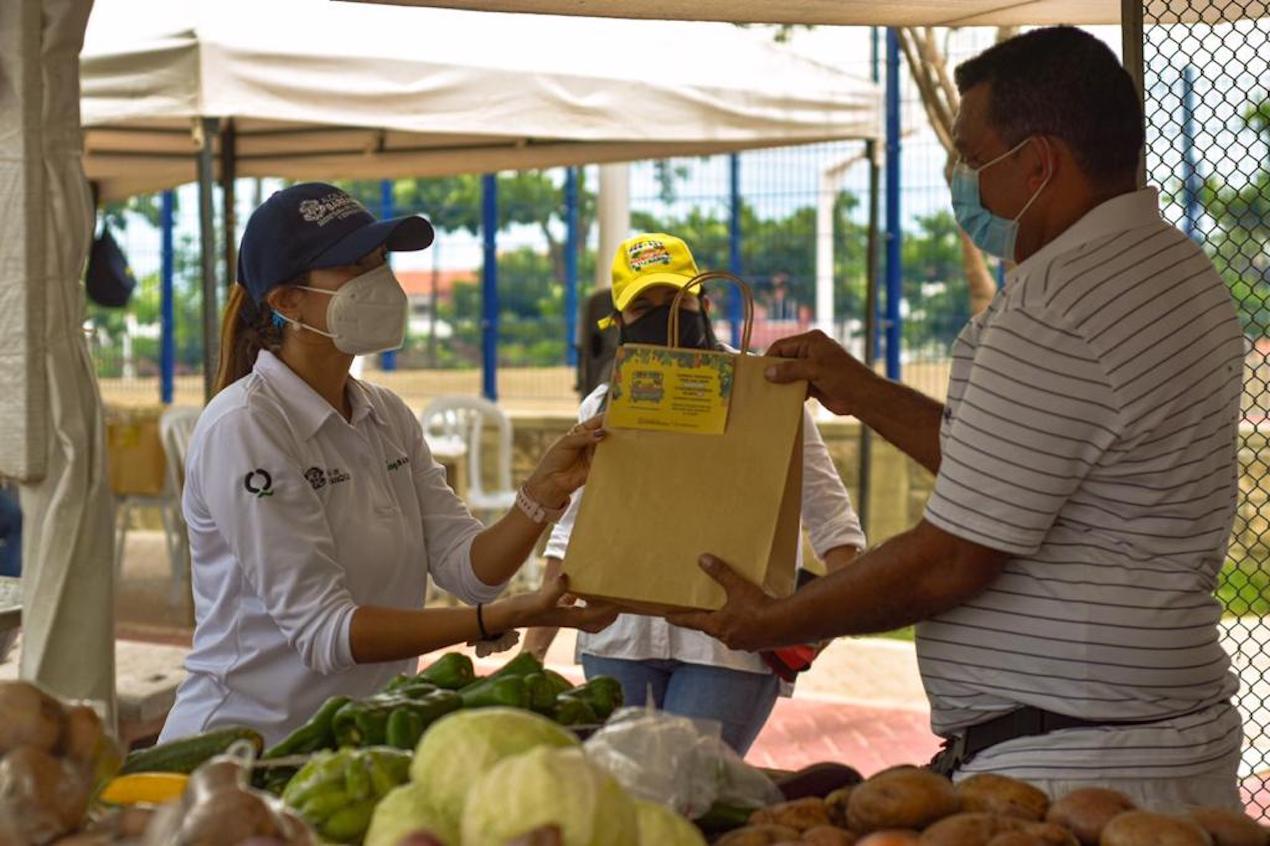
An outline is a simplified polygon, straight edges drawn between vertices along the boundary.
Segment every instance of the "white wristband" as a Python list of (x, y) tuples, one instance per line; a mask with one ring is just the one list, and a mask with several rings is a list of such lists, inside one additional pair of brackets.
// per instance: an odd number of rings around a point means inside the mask
[(563, 506), (556, 509), (548, 508), (530, 497), (523, 485), (517, 492), (515, 504), (517, 508), (533, 522), (540, 525), (545, 523), (557, 521), (565, 512), (570, 504), (568, 499)]

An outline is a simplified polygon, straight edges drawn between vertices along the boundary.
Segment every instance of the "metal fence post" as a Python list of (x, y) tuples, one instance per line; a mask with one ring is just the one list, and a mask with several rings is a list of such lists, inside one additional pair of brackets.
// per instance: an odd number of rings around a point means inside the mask
[(216, 251), (213, 200), (214, 179), (213, 172), (213, 144), (218, 132), (218, 118), (201, 118), (202, 144), (197, 158), (202, 300), (204, 400), (210, 400), (219, 360), (219, 301), (216, 280)]
[(900, 210), (901, 153), (900, 52), (898, 34), (894, 28), (888, 28), (886, 36), (886, 89), (885, 110), (886, 140), (885, 182), (886, 200), (886, 309), (885, 326), (886, 348), (886, 374), (888, 378), (899, 379), (901, 375), (901, 340), (900, 303), (902, 292), (901, 257), (902, 229)]
[(1199, 196), (1202, 182), (1199, 172), (1195, 147), (1195, 116), (1194, 67), (1188, 64), (1184, 69), (1181, 77), (1182, 87), (1182, 112), (1181, 131), (1182, 149), (1183, 191), (1185, 215), (1182, 222), (1183, 231), (1192, 239), (1200, 240), (1199, 223), (1201, 212)]
[(578, 362), (579, 274), (579, 210), (578, 167), (572, 166), (567, 168), (564, 189), (566, 238), (565, 243), (565, 279), (564, 302), (566, 365), (576, 367)]
[[(393, 189), (393, 180), (386, 179), (380, 181), (380, 219), (388, 219), (395, 215)], [(391, 350), (380, 354), (380, 366), (383, 371), (389, 372), (397, 370), (397, 350)], [(391, 261), (390, 255), (387, 260)]]
[[(733, 153), (729, 158), (729, 271), (739, 277), (742, 273), (741, 238), (741, 220), (740, 159), (739, 154)], [(742, 296), (739, 291), (729, 290), (728, 295), (732, 347), (739, 349), (742, 341), (744, 316)]]
[(160, 320), (160, 399), (165, 406), (173, 403), (174, 387), (175, 351), (174, 254), (174, 216), (175, 196), (173, 190), (166, 190), (161, 195), (161, 219)]
[(498, 213), (497, 198), (497, 174), (485, 174), (482, 179), (482, 226), (483, 248), (482, 291), (482, 392), (484, 397), (491, 401), (497, 401), (497, 363), (499, 332), (499, 316), (497, 250)]

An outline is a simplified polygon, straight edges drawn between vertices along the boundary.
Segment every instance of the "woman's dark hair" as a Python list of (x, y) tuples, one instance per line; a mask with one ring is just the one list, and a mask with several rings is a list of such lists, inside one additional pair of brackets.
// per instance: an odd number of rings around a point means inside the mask
[[(260, 351), (266, 349), (276, 354), (280, 350), (283, 330), (274, 324), (271, 309), (266, 302), (256, 306), (243, 284), (235, 283), (231, 288), (221, 327), (219, 364), (213, 387), (213, 396), (250, 372)], [(307, 275), (284, 285), (303, 285), (307, 283)]]
[(1070, 148), (1078, 164), (1090, 179), (1103, 185), (1135, 178), (1144, 141), (1143, 109), (1132, 79), (1113, 53), (1103, 42), (1081, 29), (1065, 26), (1037, 29), (999, 43), (955, 68), (956, 87), (963, 93), (984, 82), (990, 86), (987, 120), (1009, 148), (1032, 136), (1045, 135), (1063, 140)]

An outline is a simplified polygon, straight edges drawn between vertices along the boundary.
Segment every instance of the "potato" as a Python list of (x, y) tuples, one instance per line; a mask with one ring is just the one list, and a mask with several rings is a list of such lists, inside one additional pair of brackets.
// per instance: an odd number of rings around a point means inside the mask
[(959, 813), (940, 820), (925, 830), (921, 837), (921, 846), (984, 846), (998, 834), (1023, 829), (1024, 822), (1015, 818), (985, 813)]
[(887, 829), (921, 829), (960, 810), (960, 802), (952, 783), (946, 778), (924, 769), (904, 768), (890, 770), (876, 775), (853, 789), (848, 800), (848, 827), (853, 831), (865, 833)]
[(1217, 846), (1266, 846), (1270, 841), (1270, 837), (1263, 828), (1245, 814), (1230, 809), (1214, 807), (1200, 807), (1189, 810), (1188, 816), (1202, 827), (1212, 838)]
[(15, 818), (19, 829), (30, 842), (43, 843), (75, 830), (82, 823), (87, 807), (89, 792), (82, 779), (47, 752), (34, 746), (20, 746), (8, 752), (0, 762), (0, 819), (9, 814)]
[(830, 825), (831, 822), (825, 800), (814, 797), (801, 799), (780, 803), (756, 810), (749, 818), (749, 825), (775, 824), (787, 826), (801, 832), (820, 826)]
[(80, 764), (91, 765), (94, 760), (105, 733), (101, 719), (91, 707), (79, 705), (66, 709), (65, 716), (64, 734), (59, 747), (64, 756)]
[(1020, 830), (1012, 832), (1001, 833), (988, 842), (987, 846), (1048, 846), (1048, 842), (1035, 834)]
[(918, 832), (911, 830), (892, 830), (875, 831), (856, 842), (855, 846), (920, 846), (920, 836)]
[(856, 835), (839, 827), (830, 825), (812, 828), (803, 832), (802, 843), (812, 846), (854, 846), (857, 840)]
[(1145, 811), (1136, 810), (1123, 813), (1113, 819), (1103, 828), (1099, 846), (1213, 846), (1212, 838), (1198, 824), (1190, 819)]
[(715, 846), (772, 846), (783, 841), (799, 841), (800, 835), (797, 830), (785, 826), (769, 824), (751, 825), (727, 833), (716, 842)]
[(1068, 829), (1055, 823), (1042, 822), (1026, 825), (1023, 831), (1031, 836), (1036, 837), (1047, 846), (1079, 846), (1079, 842), (1075, 835)]
[(955, 785), (964, 811), (991, 813), (1039, 822), (1044, 819), (1050, 803), (1047, 794), (1026, 782), (990, 773), (983, 773), (971, 776)]
[(1069, 828), (1083, 846), (1098, 846), (1103, 827), (1115, 816), (1136, 808), (1131, 800), (1120, 792), (1102, 788), (1081, 788), (1071, 792), (1051, 804), (1045, 820)]
[(191, 808), (182, 822), (180, 840), (181, 846), (233, 846), (253, 836), (284, 840), (286, 835), (268, 805), (257, 795), (237, 788), (217, 791), (204, 797)]
[(45, 752), (55, 752), (62, 737), (65, 714), (60, 703), (30, 683), (18, 681), (0, 682), (0, 756), (20, 746), (30, 746)]
[(830, 793), (824, 800), (831, 824), (840, 828), (848, 828), (847, 813), (849, 798), (854, 787), (844, 787)]

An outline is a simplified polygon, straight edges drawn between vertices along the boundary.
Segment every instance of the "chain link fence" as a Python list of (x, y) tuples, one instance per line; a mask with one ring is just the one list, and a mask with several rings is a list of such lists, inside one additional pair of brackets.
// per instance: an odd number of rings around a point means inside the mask
[(1189, 0), (1182, 15), (1201, 23), (1175, 24), (1153, 16), (1154, 4), (1145, 5), (1144, 55), (1148, 182), (1161, 187), (1164, 216), (1205, 247), (1229, 286), (1245, 329), (1247, 352), (1239, 444), (1241, 497), (1218, 594), (1225, 607), (1224, 638), (1242, 683), (1237, 702), (1245, 718), (1246, 745), (1241, 772), (1249, 811), (1266, 819), (1270, 811), (1270, 677), (1270, 628), (1265, 619), (1270, 607), (1270, 353), (1270, 25), (1265, 4), (1255, 0)]

